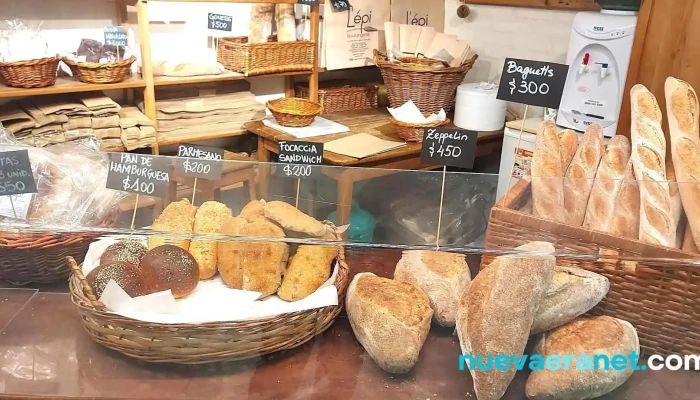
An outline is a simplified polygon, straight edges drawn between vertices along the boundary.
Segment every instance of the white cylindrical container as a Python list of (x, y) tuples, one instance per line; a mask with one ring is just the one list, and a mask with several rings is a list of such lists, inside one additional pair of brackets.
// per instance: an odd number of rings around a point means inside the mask
[(460, 128), (477, 131), (497, 131), (504, 128), (506, 115), (506, 102), (496, 98), (498, 90), (498, 85), (482, 82), (478, 83), (461, 84), (457, 89), (454, 124)]

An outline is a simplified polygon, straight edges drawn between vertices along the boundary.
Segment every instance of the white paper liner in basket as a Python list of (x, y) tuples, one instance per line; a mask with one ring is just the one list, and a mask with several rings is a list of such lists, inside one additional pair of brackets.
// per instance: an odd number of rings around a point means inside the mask
[[(200, 281), (195, 291), (185, 298), (174, 299), (170, 291), (132, 298), (127, 295), (116, 283), (110, 281), (100, 300), (111, 313), (146, 322), (169, 324), (195, 324), (213, 322), (233, 322), (259, 319), (282, 314), (338, 305), (338, 289), (333, 285), (339, 266), (336, 261), (331, 277), (316, 292), (301, 300), (294, 302), (287, 302), (274, 295), (258, 301), (261, 293), (228, 288), (218, 274), (211, 280)], [(116, 235), (104, 237), (91, 244), (81, 268), (86, 277), (99, 264), (99, 259), (108, 246), (129, 237)], [(145, 245), (147, 239), (142, 236), (132, 236), (131, 239), (142, 241)]]

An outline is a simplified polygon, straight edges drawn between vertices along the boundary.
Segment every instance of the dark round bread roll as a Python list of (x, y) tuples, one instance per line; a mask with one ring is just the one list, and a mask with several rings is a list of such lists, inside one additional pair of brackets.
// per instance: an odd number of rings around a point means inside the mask
[(100, 259), (100, 265), (111, 264), (115, 262), (122, 262), (131, 264), (135, 266), (139, 266), (143, 258), (148, 250), (144, 245), (137, 241), (133, 240), (123, 240), (109, 246), (102, 255)]
[(93, 289), (95, 295), (99, 299), (110, 280), (114, 280), (129, 296), (134, 297), (145, 295), (150, 293), (145, 277), (141, 270), (137, 267), (131, 264), (122, 262), (113, 262), (115, 263), (103, 264), (94, 269), (88, 274), (87, 279), (88, 283)]
[(188, 295), (194, 291), (200, 279), (200, 272), (198, 264), (192, 255), (185, 250), (179, 247), (171, 245), (162, 245), (147, 252), (141, 262), (140, 268), (144, 275), (149, 288), (155, 292), (170, 290), (175, 298), (180, 298)]

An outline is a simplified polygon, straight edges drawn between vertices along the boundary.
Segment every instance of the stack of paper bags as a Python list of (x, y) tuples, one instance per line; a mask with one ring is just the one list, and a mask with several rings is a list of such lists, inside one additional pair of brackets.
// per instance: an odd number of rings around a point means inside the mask
[(395, 22), (385, 22), (385, 36), (387, 52), (390, 60), (402, 57), (409, 57), (432, 58), (446, 62), (452, 67), (460, 67), (467, 59), (471, 49), (468, 43), (457, 39), (456, 35), (448, 35), (438, 32), (432, 27), (424, 27), (413, 25), (399, 24)]

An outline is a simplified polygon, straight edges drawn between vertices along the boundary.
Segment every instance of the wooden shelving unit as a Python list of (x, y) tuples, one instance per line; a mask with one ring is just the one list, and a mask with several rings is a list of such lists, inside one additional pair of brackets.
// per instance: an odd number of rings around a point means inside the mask
[(0, 98), (50, 95), (55, 94), (85, 92), (107, 90), (145, 88), (145, 80), (136, 77), (132, 77), (122, 82), (111, 84), (93, 84), (83, 83), (71, 78), (58, 78), (56, 84), (52, 86), (42, 88), (28, 89), (8, 87), (0, 84)]

